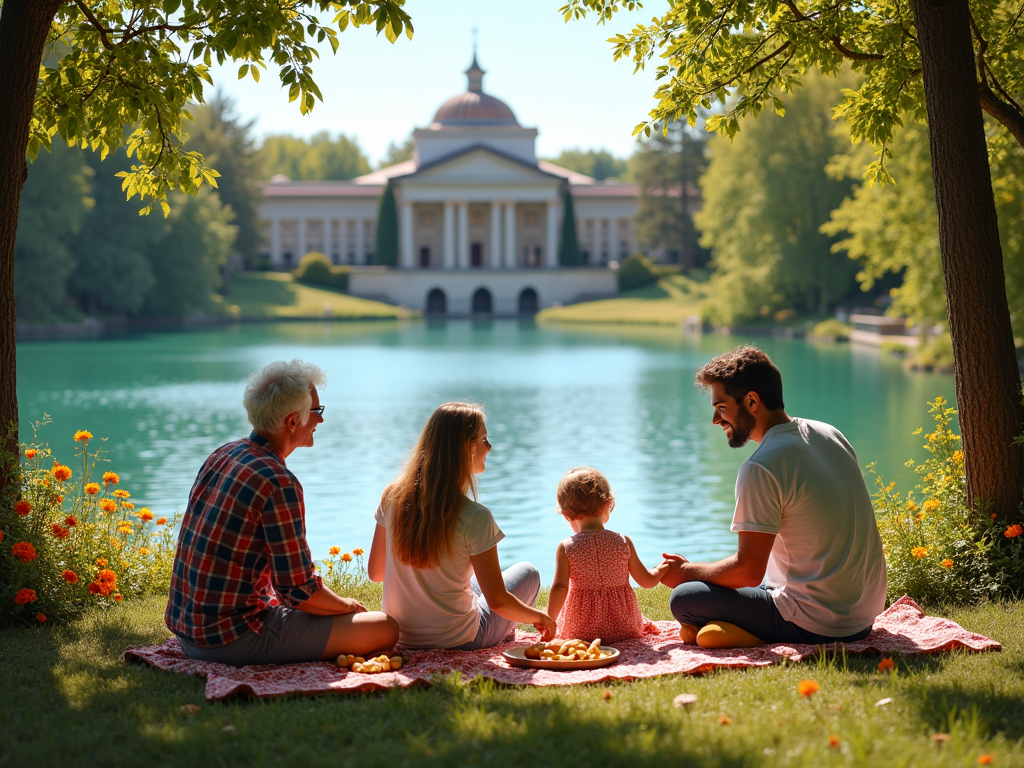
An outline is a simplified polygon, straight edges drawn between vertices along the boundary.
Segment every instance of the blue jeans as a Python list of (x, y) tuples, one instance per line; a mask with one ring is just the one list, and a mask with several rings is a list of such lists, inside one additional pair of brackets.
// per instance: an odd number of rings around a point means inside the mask
[(733, 589), (701, 581), (683, 583), (673, 589), (670, 599), (670, 608), (677, 621), (699, 628), (712, 621), (721, 621), (731, 623), (747, 631), (766, 643), (828, 644), (853, 642), (864, 639), (870, 634), (871, 626), (846, 636), (832, 637), (814, 633), (784, 619), (779, 612), (769, 591), (765, 587)]
[[(488, 605), (475, 578), (469, 583), (479, 597), (478, 604), (480, 615), (477, 634), (473, 640), (454, 650), (475, 650), (494, 646), (501, 642), (514, 629), (515, 623), (498, 615)], [(540, 577), (538, 569), (532, 564), (527, 562), (520, 562), (503, 571), (502, 575), (506, 590), (528, 605), (533, 606), (540, 589)]]

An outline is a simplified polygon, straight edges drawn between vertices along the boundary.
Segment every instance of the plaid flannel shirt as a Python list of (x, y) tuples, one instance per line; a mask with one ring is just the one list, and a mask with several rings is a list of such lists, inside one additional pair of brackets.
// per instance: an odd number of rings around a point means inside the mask
[(286, 467), (280, 454), (266, 438), (253, 431), (248, 438), (221, 446), (204, 463), (191, 490), (188, 507), (181, 524), (165, 618), (166, 626), (175, 634), (198, 646), (220, 646), (236, 640), (248, 630), (260, 633), (263, 627), (262, 615), (270, 607), (281, 603), (294, 608), (321, 590), (323, 586), (314, 566), (305, 536), (302, 486)]

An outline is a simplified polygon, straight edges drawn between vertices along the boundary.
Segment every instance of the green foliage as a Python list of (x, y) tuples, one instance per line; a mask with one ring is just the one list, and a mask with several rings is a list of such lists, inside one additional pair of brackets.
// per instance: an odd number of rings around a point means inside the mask
[(810, 332), (810, 336), (821, 339), (827, 338), (844, 341), (849, 340), (851, 332), (851, 326), (834, 318), (831, 318), (814, 325)]
[(574, 148), (564, 150), (556, 157), (548, 159), (553, 163), (566, 169), (592, 177), (597, 180), (616, 179), (622, 179), (626, 177), (630, 161), (615, 156), (605, 149), (598, 150)]
[(370, 581), (365, 568), (364, 559), (364, 549), (356, 548), (351, 552), (341, 552), (340, 547), (334, 546), (329, 549), (328, 558), (318, 562), (317, 567), (323, 578), (324, 584), (336, 593), (356, 599), (372, 610), (377, 609), (381, 604), (383, 593), (383, 584)]
[(657, 282), (659, 278), (659, 273), (655, 265), (645, 255), (637, 253), (629, 256), (623, 261), (618, 270), (618, 283), (620, 291), (625, 291), (650, 285)]
[(394, 142), (389, 142), (385, 155), (382, 159), (378, 167), (383, 168), (405, 161), (412, 159), (414, 154), (414, 143), (411, 135), (403, 143), (397, 144)]
[(913, 351), (908, 362), (914, 367), (932, 370), (937, 369), (949, 371), (953, 371), (953, 353), (950, 333), (943, 333), (928, 340), (928, 342)]
[(346, 291), (348, 287), (350, 268), (346, 266), (334, 266), (325, 254), (317, 252), (309, 252), (301, 259), (294, 273), (296, 280), (302, 283), (329, 288), (338, 291)]
[(570, 191), (567, 187), (563, 200), (563, 215), (561, 239), (559, 254), (559, 263), (563, 266), (579, 266), (583, 261), (577, 236), (573, 197)]
[(888, 596), (890, 601), (906, 594), (924, 603), (968, 603), (1021, 595), (1024, 590), (1024, 538), (1020, 524), (1008, 525), (981, 510), (971, 512), (966, 505), (964, 456), (960, 437), (950, 429), (955, 413), (941, 396), (928, 405), (935, 424), (934, 431), (925, 435), (925, 449), (932, 455), (919, 465), (909, 461), (920, 480), (915, 490), (903, 495), (870, 465), (877, 489), (874, 499), (887, 564)]
[(13, 507), (0, 505), (0, 624), (58, 622), (72, 618), (91, 605), (112, 606), (123, 599), (168, 592), (175, 544), (173, 533), (174, 519), (157, 518), (145, 507), (136, 510), (127, 491), (118, 487), (117, 473), (97, 469), (103, 453), (101, 446), (90, 450), (89, 443), (102, 443), (85, 430), (75, 433), (75, 460), (60, 465), (47, 445), (38, 442), (38, 423), (31, 443), (22, 447), (20, 501)]
[(263, 178), (268, 179), (277, 174), (283, 174), (294, 180), (347, 180), (370, 172), (370, 164), (356, 141), (340, 134), (333, 140), (328, 132), (322, 131), (307, 139), (286, 134), (267, 136), (258, 153)]
[(190, 103), (203, 103), (203, 89), (212, 82), (210, 71), (214, 61), (241, 63), (237, 76), (258, 78), (269, 61), (280, 67), (280, 81), (305, 115), (322, 96), (313, 76), (316, 43), (328, 42), (337, 51), (339, 30), (371, 24), (392, 43), (404, 32), (410, 39), (414, 31), (402, 0), (301, 0), (283, 5), (275, 0), (251, 0), (243, 7), (227, 0), (88, 0), (58, 6), (48, 43), (56, 53), (41, 69), (28, 147), (32, 159), (58, 135), (72, 145), (98, 150), (103, 157), (125, 145), (133, 164), (119, 174), (128, 197), (139, 196), (148, 212), (156, 200), (166, 216), (170, 209), (164, 200), (172, 189), (195, 193), (204, 182), (216, 187), (218, 174), (199, 153), (185, 148)]
[(374, 264), (389, 266), (395, 266), (398, 260), (399, 238), (397, 209), (392, 184), (387, 184), (380, 198), (377, 216), (375, 237)]

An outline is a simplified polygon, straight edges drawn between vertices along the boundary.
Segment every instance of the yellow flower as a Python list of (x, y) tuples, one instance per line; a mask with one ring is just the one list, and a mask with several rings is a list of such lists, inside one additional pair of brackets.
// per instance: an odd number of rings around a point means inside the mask
[(956, 463), (959, 463), (963, 461), (964, 456), (962, 451), (958, 449), (958, 450), (954, 451), (950, 458), (950, 460)]
[(917, 510), (918, 508), (917, 504), (912, 501), (908, 501), (907, 503), (907, 507), (909, 511), (913, 512)]
[(148, 548), (144, 547), (140, 547), (138, 550), (140, 554), (145, 556), (150, 554), (150, 550)]
[(112, 495), (118, 498), (122, 499), (126, 499), (130, 497), (130, 493), (126, 490), (122, 489), (118, 489), (113, 491)]
[(138, 518), (144, 522), (148, 522), (153, 520), (154, 516), (148, 508), (144, 507), (138, 513)]
[(922, 507), (925, 512), (932, 512), (936, 510), (940, 507), (940, 502), (935, 499), (929, 499), (924, 501)]
[(100, 492), (100, 488), (99, 484), (95, 483), (89, 483), (84, 486), (84, 492), (89, 495), (95, 495)]
[(942, 567), (947, 569), (952, 567), (954, 564), (954, 560), (947, 558), (942, 560), (940, 564)]
[(340, 547), (336, 546), (332, 546), (329, 550), (329, 554), (333, 557), (333, 556), (337, 556), (340, 552)]
[(121, 507), (126, 510), (130, 511), (134, 510), (134, 504), (126, 501), (121, 501)]
[(928, 555), (928, 550), (924, 547), (919, 546), (912, 548), (911, 555), (917, 559), (922, 559)]
[(73, 439), (78, 442), (86, 443), (93, 438), (92, 433), (86, 430), (80, 430), (75, 432)]

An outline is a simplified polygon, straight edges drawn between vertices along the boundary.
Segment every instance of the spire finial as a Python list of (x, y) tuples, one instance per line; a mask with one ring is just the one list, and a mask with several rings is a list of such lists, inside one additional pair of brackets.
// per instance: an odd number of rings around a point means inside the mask
[(477, 58), (477, 26), (472, 27), (473, 43), (473, 57), (472, 62), (469, 67), (465, 72), (468, 80), (468, 91), (478, 93), (482, 93), (482, 80), (485, 72), (478, 63)]

